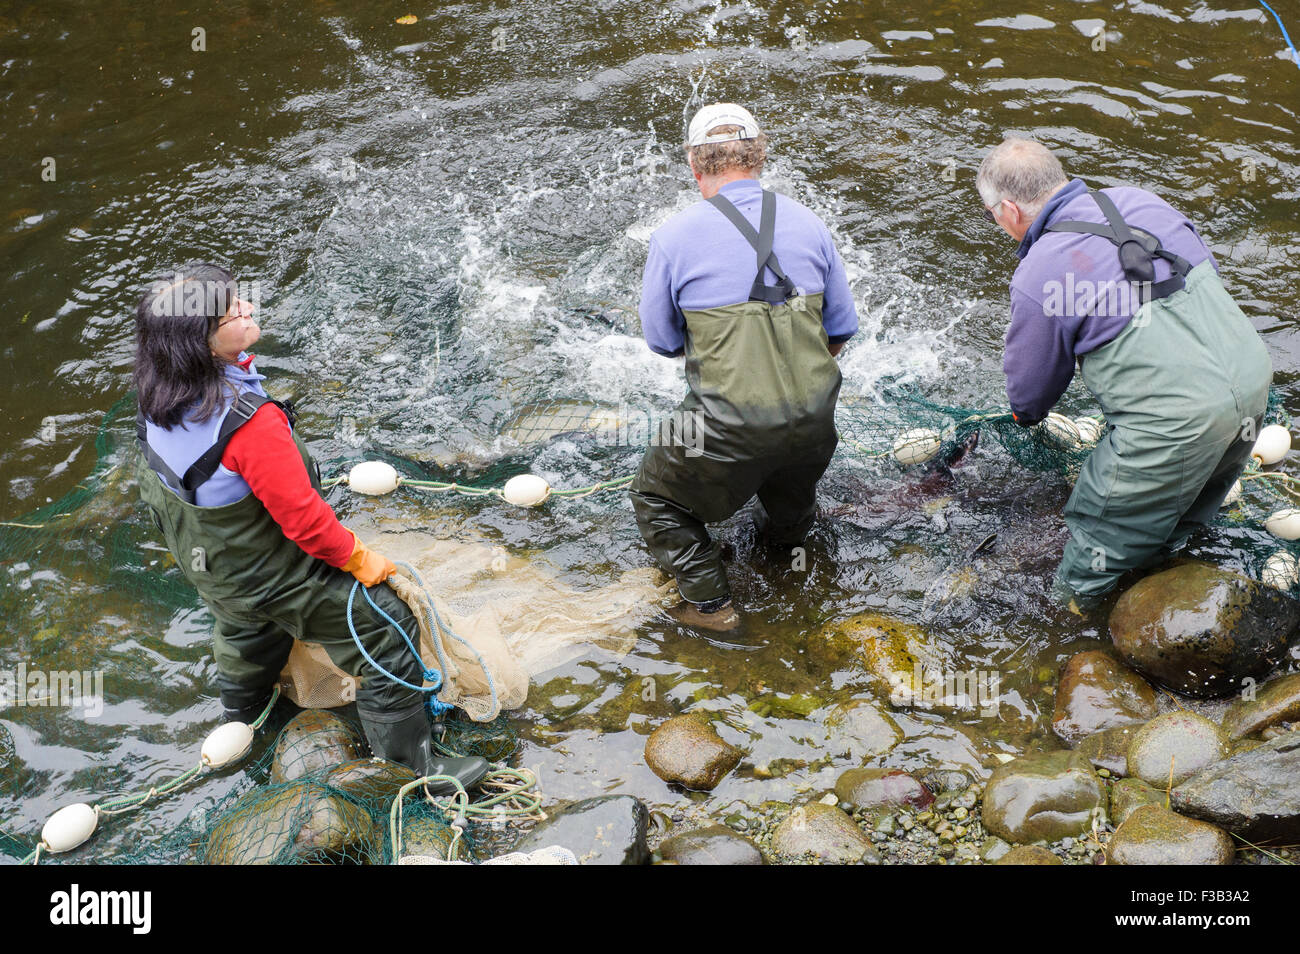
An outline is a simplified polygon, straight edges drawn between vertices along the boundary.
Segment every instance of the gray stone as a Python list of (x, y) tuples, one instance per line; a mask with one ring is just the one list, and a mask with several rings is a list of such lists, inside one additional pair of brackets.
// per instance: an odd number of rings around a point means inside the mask
[(826, 863), (833, 864), (880, 863), (881, 859), (878, 851), (863, 831), (854, 823), (852, 819), (837, 807), (817, 802), (794, 808), (773, 833), (772, 851), (793, 860), (811, 855)]
[(653, 772), (667, 782), (680, 784), (687, 789), (710, 792), (739, 762), (743, 752), (721, 739), (707, 719), (698, 713), (671, 718), (654, 730), (647, 740), (644, 752), (645, 760)]
[(649, 863), (651, 855), (646, 839), (649, 811), (638, 799), (627, 795), (607, 795), (576, 802), (551, 814), (550, 818), (529, 832), (516, 847), (517, 851), (530, 851), (554, 845), (569, 848), (583, 865), (640, 865)]
[(1300, 838), (1300, 733), (1292, 732), (1217, 763), (1171, 790), (1171, 805), (1178, 812), (1213, 823), (1254, 842), (1278, 839), (1292, 843)]
[(1132, 725), (1107, 729), (1084, 738), (1076, 747), (1076, 751), (1088, 758), (1095, 767), (1109, 771), (1112, 775), (1123, 776), (1127, 773), (1127, 761), (1130, 744), (1140, 725)]
[(1135, 809), (1113, 834), (1107, 848), (1107, 863), (1114, 865), (1225, 865), (1233, 863), (1234, 843), (1228, 833), (1213, 825), (1180, 815), (1159, 805), (1145, 805)]
[(1218, 698), (1239, 690), (1244, 679), (1264, 677), (1284, 656), (1289, 638), (1300, 621), (1300, 603), (1277, 590), (1236, 573), (1194, 560), (1144, 578), (1122, 595), (1112, 611), (1109, 624), (1112, 639), (1123, 660), (1159, 684), (1196, 698)]
[(1055, 841), (1070, 835), (1078, 835), (1090, 830), (1096, 813), (1102, 809), (1104, 796), (1101, 782), (1088, 760), (1077, 752), (1061, 751), (1025, 755), (997, 768), (993, 773), (985, 789), (983, 803), (983, 821), (989, 832), (1011, 842)]
[(1086, 737), (1106, 729), (1143, 723), (1157, 714), (1155, 691), (1141, 676), (1104, 651), (1089, 651), (1076, 654), (1067, 661), (1057, 690), (1052, 725), (1053, 731), (1066, 743), (1073, 746)]
[(1231, 705), (1224, 716), (1223, 727), (1233, 741), (1258, 733), (1264, 729), (1285, 722), (1300, 721), (1300, 672), (1271, 680), (1256, 689), (1253, 699), (1241, 699)]
[(846, 770), (835, 783), (835, 794), (841, 803), (848, 803), (850, 810), (871, 813), (906, 808), (919, 811), (924, 810), (934, 804), (935, 798), (918, 780), (902, 770), (888, 769), (859, 768)]
[(1159, 716), (1138, 730), (1130, 744), (1128, 756), (1128, 775), (1141, 779), (1162, 790), (1169, 789), (1172, 773), (1172, 784), (1177, 785), (1214, 763), (1227, 757), (1229, 753), (1228, 739), (1222, 729), (1204, 717), (1188, 712), (1174, 712)]
[(660, 846), (659, 853), (663, 859), (681, 865), (760, 865), (764, 863), (761, 853), (751, 840), (723, 825), (715, 825), (677, 835), (665, 840)]

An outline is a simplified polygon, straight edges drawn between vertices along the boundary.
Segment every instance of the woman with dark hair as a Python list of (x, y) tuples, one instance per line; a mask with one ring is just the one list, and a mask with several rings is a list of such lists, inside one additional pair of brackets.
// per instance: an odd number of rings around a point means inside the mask
[[(422, 694), (372, 671), (348, 631), (348, 598), (355, 580), (367, 587), (371, 598), (417, 642), (417, 623), (406, 605), (384, 582), (396, 568), (342, 525), (321, 494), (318, 471), (296, 432), (291, 408), (268, 398), (248, 350), (261, 337), (252, 304), (240, 298), (233, 274), (217, 265), (203, 264), (185, 267), (144, 295), (137, 308), (135, 380), (139, 405), (137, 427), (146, 466), (140, 468), (141, 493), (183, 574), (196, 588), (214, 617), (214, 646), (220, 692), (227, 720), (251, 721), (266, 704), (296, 638), (321, 644), (339, 669), (361, 679), (355, 694), (358, 714), (375, 756), (406, 764), (421, 774), (454, 775), (469, 787), (488, 770), (485, 760), (444, 758), (431, 754), (430, 729)], [(364, 599), (355, 599), (351, 617), (365, 651), (386, 669), (414, 686), (421, 683), (421, 667), (402, 638)]]

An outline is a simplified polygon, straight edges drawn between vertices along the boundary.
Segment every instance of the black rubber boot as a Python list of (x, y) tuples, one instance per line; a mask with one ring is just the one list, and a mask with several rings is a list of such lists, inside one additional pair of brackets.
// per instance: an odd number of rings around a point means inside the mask
[[(358, 715), (374, 756), (403, 764), (422, 775), (444, 775), (454, 777), (468, 791), (489, 772), (489, 763), (481, 757), (447, 757), (432, 751), (429, 721), (422, 703), (412, 709), (396, 712), (375, 712), (358, 709)], [(455, 786), (446, 781), (432, 781), (427, 786), (431, 795), (450, 795), (456, 792)]]
[(222, 692), (221, 696), (223, 707), (223, 714), (222, 721), (226, 723), (232, 722), (253, 723), (264, 711), (271, 698), (272, 690), (268, 689), (258, 699), (258, 693), (234, 693)]

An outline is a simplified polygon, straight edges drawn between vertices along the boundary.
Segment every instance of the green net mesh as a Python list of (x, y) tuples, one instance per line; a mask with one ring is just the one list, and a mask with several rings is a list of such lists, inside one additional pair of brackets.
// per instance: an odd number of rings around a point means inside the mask
[[(134, 399), (129, 395), (112, 407), (98, 430), (94, 470), (73, 490), (39, 510), (0, 525), (0, 563), (10, 584), (0, 588), (0, 613), (10, 646), (21, 645), (38, 665), (43, 641), (129, 601), (141, 627), (161, 629), (176, 609), (196, 606), (196, 596), (139, 517), (140, 509), (132, 481)], [(108, 862), (385, 863), (393, 859), (390, 812), (402, 772), (372, 768), (357, 729), (332, 724), (307, 731), (299, 724), (295, 745), (288, 728), (253, 766), (227, 770), (238, 778), (216, 802), (169, 820), (169, 836), (146, 850), (95, 854), (95, 841), (59, 860)], [(983, 454), (1003, 452), (1016, 466), (1071, 478), (1089, 455), (1084, 416), (1100, 426), (1100, 416), (1084, 407), (1072, 407), (1076, 429), (1065, 434), (1042, 427), (1022, 429), (1000, 408), (943, 405), (906, 386), (883, 386), (870, 398), (843, 396), (837, 412), (841, 463), (905, 479), (909, 467), (938, 467), (958, 456), (977, 430)], [(482, 494), (528, 468), (535, 450), (559, 437), (584, 447), (606, 444), (635, 449), (653, 439), (662, 418), (615, 407), (565, 400), (527, 406), (510, 415), (501, 427), (502, 456), (474, 480), (469, 492)], [(1300, 557), (1300, 543), (1279, 540), (1262, 529), (1267, 516), (1279, 509), (1298, 505), (1291, 478), (1277, 469), (1252, 468), (1242, 477), (1242, 494), (1219, 514), (1218, 527), (1224, 542), (1257, 577), (1278, 552)], [(445, 812), (419, 796), (403, 800), (400, 819), (409, 842), (434, 850), (455, 840), (460, 857), (471, 857), (499, 834), (497, 826), (455, 830)], [(446, 751), (506, 762), (517, 743), (507, 719), (482, 726), (451, 720), (438, 743)], [(462, 490), (462, 485), (438, 482), (439, 474), (411, 461), (389, 458), (415, 494), (423, 488)], [(28, 855), (37, 840), (35, 832), (17, 832), (0, 817), (0, 853), (11, 859)], [(1265, 423), (1291, 424), (1277, 392), (1272, 393)], [(344, 474), (355, 459), (321, 460), (325, 476)], [(316, 746), (315, 732), (353, 738), (350, 746), (334, 738), (335, 749)], [(0, 731), (0, 771), (13, 756), (13, 742)], [(626, 473), (607, 473), (599, 489), (626, 479)], [(576, 497), (593, 493), (593, 487), (558, 488)], [(113, 824), (141, 824), (137, 816)], [(112, 787), (111, 772), (106, 772), (104, 790)]]

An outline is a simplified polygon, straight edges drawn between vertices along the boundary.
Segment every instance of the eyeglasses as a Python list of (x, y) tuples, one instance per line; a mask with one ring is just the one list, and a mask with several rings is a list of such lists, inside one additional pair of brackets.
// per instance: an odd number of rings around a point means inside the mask
[(236, 308), (238, 313), (218, 321), (216, 326), (218, 329), (234, 321), (250, 319), (254, 309), (251, 304), (241, 299), (236, 299), (232, 307)]

